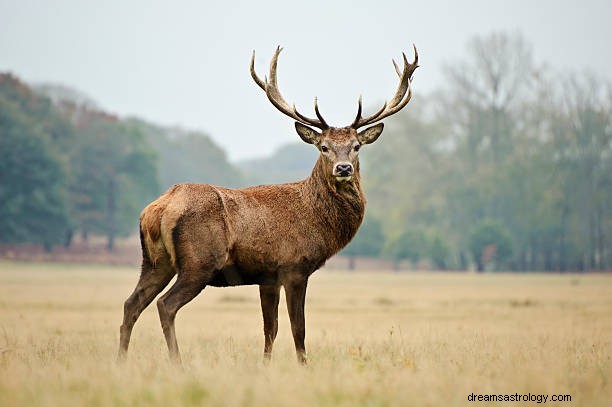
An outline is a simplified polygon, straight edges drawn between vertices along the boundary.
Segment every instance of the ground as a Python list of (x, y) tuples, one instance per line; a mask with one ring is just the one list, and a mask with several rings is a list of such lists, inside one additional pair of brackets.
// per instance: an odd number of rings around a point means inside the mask
[[(262, 364), (263, 337), (257, 287), (208, 288), (177, 315), (177, 334), (185, 366), (179, 371), (170, 362), (154, 305), (148, 308), (136, 324), (126, 365), (115, 364), (123, 303), (138, 279), (138, 268), (34, 263), (0, 262), (0, 406), (65, 406), (69, 405), (108, 406), (192, 406), (400, 406), (537, 405), (537, 401), (503, 402), (469, 401), (469, 396), (547, 395), (547, 405), (574, 406), (605, 406), (612, 400), (612, 275), (581, 275), (438, 273), (350, 272), (322, 270), (312, 276), (307, 296), (307, 347), (310, 363), (305, 369), (296, 363), (284, 301), (280, 305), (279, 332), (271, 365)], [(551, 402), (552, 395), (571, 395), (571, 401)]]

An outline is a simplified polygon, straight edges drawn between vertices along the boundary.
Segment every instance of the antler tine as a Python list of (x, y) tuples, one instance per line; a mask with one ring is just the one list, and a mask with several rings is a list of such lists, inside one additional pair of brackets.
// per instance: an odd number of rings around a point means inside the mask
[(382, 107), (372, 115), (365, 118), (361, 118), (362, 108), (362, 96), (360, 95), (358, 103), (358, 111), (355, 119), (351, 126), (356, 129), (364, 125), (372, 122), (386, 109), (388, 105), (386, 101), (384, 103)]
[(286, 115), (296, 120), (316, 127), (322, 130), (326, 129), (329, 127), (320, 114), (318, 110), (318, 106), (315, 98), (315, 112), (319, 120), (307, 117), (298, 112), (294, 105), (290, 106), (282, 96), (278, 88), (277, 81), (277, 67), (278, 57), (283, 48), (278, 46), (272, 59), (270, 64), (269, 81), (267, 77), (263, 82), (256, 74), (254, 68), (254, 51), (251, 61), (251, 75), (258, 86), (264, 90), (271, 103), (280, 111)]
[(351, 125), (351, 127), (356, 128), (356, 127), (361, 119), (362, 107), (362, 95), (360, 95), (358, 101), (358, 108), (357, 113), (355, 119)]
[(402, 73), (400, 76), (400, 82), (394, 96), (388, 104), (389, 108), (395, 107), (404, 97), (409, 87), (410, 83), (410, 75), (407, 75), (408, 69), (409, 64), (405, 55), (405, 53), (402, 53), (403, 61), (404, 65)]
[[(262, 81), (257, 75), (255, 71), (254, 65), (255, 63), (255, 50), (253, 50), (252, 55), (250, 66), (250, 72), (252, 77), (256, 83), (262, 90), (266, 91), (266, 82)], [(266, 80), (267, 82), (267, 77)]]
[(416, 69), (419, 65), (418, 64), (418, 52), (415, 44), (413, 42), (413, 48), (415, 56), (413, 63), (411, 64), (412, 68), (411, 75)]
[[(322, 129), (328, 128), (329, 127), (323, 118), (318, 108), (318, 104), (317, 97), (315, 97), (314, 100), (314, 109), (317, 116), (320, 122), (320, 124), (315, 124), (311, 122), (315, 120), (307, 117), (298, 112), (294, 102), (292, 109), (293, 113), (297, 115), (301, 120), (301, 121), (309, 123), (314, 125)], [(319, 127), (319, 126), (323, 126), (324, 127)]]
[(316, 96), (315, 95), (314, 101), (314, 105), (315, 113), (319, 120), (324, 126), (329, 127), (320, 113), (318, 106), (318, 101)]
[(401, 78), (402, 73), (399, 68), (394, 59), (392, 59), (392, 62), (394, 66), (396, 72), (399, 77)]
[(361, 118), (361, 100), (360, 98), (357, 116), (351, 126), (356, 129), (365, 125), (373, 123), (391, 115), (397, 112), (407, 105), (411, 98), (412, 94), (411, 87), (410, 88), (412, 75), (418, 66), (418, 53), (415, 45), (413, 44), (415, 55), (414, 61), (409, 64), (404, 52), (402, 54), (404, 65), (403, 69), (401, 73), (398, 66), (393, 59), (392, 61), (395, 69), (400, 79), (397, 89), (392, 99), (374, 114), (366, 118)]

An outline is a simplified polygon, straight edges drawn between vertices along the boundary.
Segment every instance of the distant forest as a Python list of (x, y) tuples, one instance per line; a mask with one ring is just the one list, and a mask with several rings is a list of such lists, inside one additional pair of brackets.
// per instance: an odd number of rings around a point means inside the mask
[[(438, 91), (425, 96), (417, 94), (409, 107), (389, 121), (379, 142), (362, 150), (362, 177), (368, 199), (368, 211), (360, 232), (343, 253), (351, 258), (358, 256), (380, 257), (433, 269), (585, 271), (612, 269), (612, 84), (587, 72), (558, 72), (536, 62), (529, 43), (519, 34), (496, 33), (473, 39), (467, 46), (463, 58), (446, 64), (444, 82)], [(307, 176), (318, 155), (312, 146), (296, 143), (282, 147), (270, 157), (231, 164), (223, 151), (205, 134), (155, 125), (135, 118), (119, 118), (104, 111), (77, 92), (57, 86), (30, 87), (11, 74), (0, 75), (0, 244), (34, 243), (46, 246), (69, 245), (74, 234), (106, 236), (111, 251), (116, 237), (136, 233), (139, 211), (171, 184), (188, 180), (236, 187), (251, 184), (292, 181)]]
[(129, 235), (137, 231), (139, 214), (143, 207), (174, 183), (187, 181), (206, 182), (231, 186), (244, 185), (239, 171), (228, 162), (224, 152), (205, 134), (160, 126), (133, 118), (122, 119), (99, 109), (85, 97), (72, 90), (57, 86), (30, 87), (11, 74), (0, 74), (0, 216), (0, 243), (34, 243), (44, 245), (48, 250), (55, 245), (69, 246), (75, 234), (107, 236), (109, 250), (113, 249), (116, 237)]

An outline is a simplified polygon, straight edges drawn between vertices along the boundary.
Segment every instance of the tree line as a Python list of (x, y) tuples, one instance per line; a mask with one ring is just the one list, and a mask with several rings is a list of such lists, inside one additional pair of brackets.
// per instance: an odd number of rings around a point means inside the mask
[(242, 183), (239, 171), (228, 163), (224, 153), (206, 135), (174, 128), (164, 128), (135, 118), (121, 119), (102, 110), (76, 92), (61, 87), (43, 86), (35, 90), (11, 74), (0, 74), (0, 243), (11, 244), (30, 243), (39, 244), (49, 249), (56, 245), (69, 245), (77, 232), (87, 239), (90, 234), (106, 236), (108, 249), (113, 250), (117, 236), (126, 236), (137, 231), (139, 213), (145, 205), (175, 182), (206, 180), (227, 185), (238, 185)]
[[(367, 216), (355, 240), (342, 252), (349, 257), (374, 256), (436, 269), (549, 270), (608, 270), (612, 268), (612, 84), (587, 72), (556, 72), (535, 61), (530, 44), (519, 34), (498, 33), (474, 38), (466, 47), (465, 57), (448, 63), (439, 90), (425, 96), (418, 92), (418, 70), (412, 104), (388, 122), (382, 141), (366, 148), (362, 154), (363, 182), (368, 198)], [(317, 153), (311, 146), (286, 146), (273, 157), (231, 165), (222, 150), (204, 134), (159, 126), (134, 118), (122, 119), (103, 111), (84, 98), (57, 87), (31, 88), (9, 73), (0, 77), (0, 243), (36, 243), (48, 248), (60, 244), (69, 245), (75, 233), (105, 235), (111, 250), (116, 237), (136, 232), (140, 209), (175, 182), (190, 181), (235, 186), (256, 183), (292, 181), (311, 172)]]
[(604, 270), (612, 268), (612, 85), (588, 72), (557, 72), (535, 63), (529, 43), (519, 34), (496, 33), (475, 38), (469, 43), (465, 57), (446, 65), (444, 83), (439, 91), (413, 101), (398, 120), (389, 123), (384, 142), (374, 145), (362, 158), (371, 219), (364, 225), (364, 233), (355, 239), (355, 246), (369, 246), (358, 250), (397, 260), (426, 261), (437, 269), (474, 267), (478, 269), (529, 270)]

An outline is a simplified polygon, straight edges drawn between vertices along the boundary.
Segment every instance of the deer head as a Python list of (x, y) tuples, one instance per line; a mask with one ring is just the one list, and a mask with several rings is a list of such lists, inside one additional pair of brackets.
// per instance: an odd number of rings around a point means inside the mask
[(415, 60), (409, 64), (404, 52), (402, 55), (404, 64), (402, 71), (394, 61), (392, 61), (399, 78), (399, 84), (395, 94), (389, 102), (385, 102), (381, 108), (370, 116), (362, 117), (362, 97), (359, 98), (357, 115), (350, 125), (343, 127), (333, 127), (328, 125), (320, 113), (316, 96), (314, 100), (314, 110), (317, 118), (310, 118), (298, 112), (294, 103), (291, 107), (281, 95), (277, 85), (277, 66), (278, 58), (282, 49), (278, 46), (270, 64), (269, 76), (261, 80), (257, 75), (254, 68), (255, 51), (253, 51), (250, 69), (252, 78), (265, 93), (270, 101), (279, 111), (296, 120), (295, 127), (298, 134), (303, 141), (316, 146), (319, 151), (328, 176), (339, 182), (346, 182), (351, 181), (358, 167), (358, 152), (362, 145), (375, 142), (383, 131), (384, 123), (379, 123), (361, 130), (362, 127), (373, 124), (399, 111), (408, 104), (412, 95), (410, 84), (414, 72), (418, 66), (418, 53), (414, 45)]

